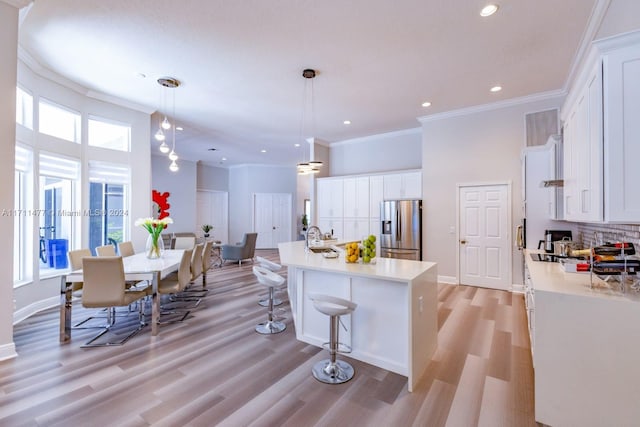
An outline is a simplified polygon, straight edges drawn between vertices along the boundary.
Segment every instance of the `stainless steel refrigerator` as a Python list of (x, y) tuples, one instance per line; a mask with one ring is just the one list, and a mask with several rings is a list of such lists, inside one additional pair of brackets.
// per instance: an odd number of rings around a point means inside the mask
[(422, 200), (390, 200), (381, 202), (381, 220), (380, 253), (380, 257), (397, 258), (415, 260), (422, 260), (421, 246), (422, 204)]

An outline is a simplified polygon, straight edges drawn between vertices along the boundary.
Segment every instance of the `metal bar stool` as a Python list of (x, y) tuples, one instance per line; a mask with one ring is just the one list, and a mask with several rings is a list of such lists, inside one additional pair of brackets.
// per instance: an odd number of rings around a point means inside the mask
[(273, 315), (274, 297), (274, 289), (282, 287), (286, 280), (281, 276), (261, 266), (254, 266), (253, 269), (254, 274), (257, 278), (259, 283), (269, 288), (268, 320), (256, 326), (255, 331), (262, 334), (274, 334), (282, 332), (286, 329), (286, 325), (282, 322), (275, 320)]
[[(313, 376), (319, 381), (330, 384), (340, 384), (348, 381), (354, 377), (354, 368), (348, 363), (341, 360), (336, 360), (336, 353), (347, 353), (352, 350), (348, 347), (339, 343), (339, 330), (340, 316), (349, 314), (353, 312), (358, 305), (350, 301), (328, 295), (316, 294), (310, 294), (309, 297), (313, 302), (315, 309), (324, 314), (330, 316), (330, 336), (329, 347), (330, 359), (326, 359), (316, 363), (312, 369)], [(348, 349), (345, 351), (338, 350), (341, 345)]]
[[(256, 260), (260, 266), (265, 268), (275, 273), (283, 267), (279, 264), (278, 264), (260, 256), (256, 256)], [(267, 297), (259, 300), (258, 304), (266, 308), (269, 304), (269, 298), (267, 294)], [(278, 306), (282, 304), (282, 300), (274, 296), (273, 301), (273, 305)]]

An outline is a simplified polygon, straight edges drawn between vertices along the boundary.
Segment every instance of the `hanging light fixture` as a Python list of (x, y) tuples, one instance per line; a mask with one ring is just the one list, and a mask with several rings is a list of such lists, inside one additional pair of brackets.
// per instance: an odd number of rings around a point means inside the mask
[[(312, 130), (315, 134), (314, 117), (313, 79), (316, 75), (316, 71), (313, 69), (304, 69), (302, 75), (305, 79), (303, 102), (302, 116), (300, 132), (302, 140), (303, 136), (303, 130), (305, 122), (305, 114), (307, 106), (307, 92), (308, 82), (310, 82), (310, 105), (312, 126)], [(299, 174), (313, 174), (318, 173), (323, 165), (321, 161), (309, 160), (311, 161), (304, 161), (297, 164), (297, 169)]]
[[(156, 139), (163, 142), (162, 143), (159, 148), (162, 153), (165, 154), (169, 153), (168, 156), (171, 162), (169, 169), (173, 172), (179, 171), (179, 167), (176, 161), (179, 158), (175, 151), (175, 145), (176, 141), (175, 134), (175, 125), (172, 125), (165, 113), (164, 119), (161, 122), (158, 130), (155, 135)], [(162, 77), (157, 80), (158, 84), (164, 88), (174, 89), (180, 86), (180, 82), (176, 78), (170, 77)], [(172, 145), (171, 147), (167, 144), (163, 129), (166, 130), (172, 129)], [(175, 93), (172, 93), (172, 110), (174, 121), (175, 119)]]

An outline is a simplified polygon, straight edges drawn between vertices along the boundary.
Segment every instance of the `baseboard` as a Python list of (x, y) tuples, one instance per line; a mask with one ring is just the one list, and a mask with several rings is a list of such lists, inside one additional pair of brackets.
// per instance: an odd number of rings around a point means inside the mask
[(438, 283), (450, 284), (457, 285), (458, 283), (458, 281), (456, 277), (454, 276), (444, 276), (438, 275)]
[(0, 361), (11, 359), (17, 357), (16, 348), (15, 350), (15, 345), (12, 341), (11, 343), (5, 344), (0, 346)]
[(32, 315), (38, 312), (52, 307), (59, 306), (60, 302), (60, 297), (53, 297), (38, 301), (27, 306), (14, 312), (14, 316), (13, 323), (14, 325), (26, 319)]
[(521, 284), (512, 284), (512, 286), (511, 291), (514, 293), (524, 293), (524, 286)]

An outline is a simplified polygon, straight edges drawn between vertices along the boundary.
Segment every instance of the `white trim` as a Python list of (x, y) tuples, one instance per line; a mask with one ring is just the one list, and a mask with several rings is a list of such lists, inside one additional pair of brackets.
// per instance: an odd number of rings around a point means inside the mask
[(90, 90), (87, 90), (85, 94), (89, 98), (90, 98), (109, 103), (130, 109), (136, 111), (151, 115), (152, 113), (156, 112), (156, 108), (151, 107), (140, 104), (102, 93)]
[(415, 127), (417, 128), (412, 128), (372, 135), (368, 136), (360, 137), (339, 141), (331, 143), (330, 146), (332, 147), (355, 144), (369, 141), (374, 140), (382, 139), (391, 137), (415, 134), (421, 135), (422, 131), (421, 127)]
[(24, 7), (29, 6), (34, 1), (22, 0), (0, 0), (1, 1), (5, 3), (18, 9), (20, 9)]
[(446, 284), (457, 285), (459, 284), (456, 276), (446, 276), (438, 275), (437, 278), (437, 282), (439, 283)]
[(524, 285), (520, 284), (512, 284), (511, 291), (511, 292), (515, 293), (519, 293), (524, 294)]
[(0, 361), (16, 358), (18, 355), (15, 348), (15, 345), (12, 341), (11, 343), (0, 345)]
[(594, 41), (594, 44), (598, 49), (601, 53), (606, 53), (612, 50), (623, 48), (638, 44), (640, 43), (640, 30), (634, 30), (629, 32), (608, 37)]
[(567, 93), (564, 89), (539, 93), (516, 98), (513, 98), (492, 103), (463, 108), (425, 116), (418, 117), (417, 120), (424, 124), (428, 122), (456, 117), (476, 114), (482, 112), (490, 111), (505, 108), (526, 104), (539, 101), (553, 100), (559, 98), (563, 98)]
[(54, 307), (59, 306), (60, 302), (60, 297), (51, 297), (46, 299), (37, 301), (29, 305), (18, 310), (14, 311), (13, 318), (14, 318), (13, 323), (14, 325), (43, 310)]

